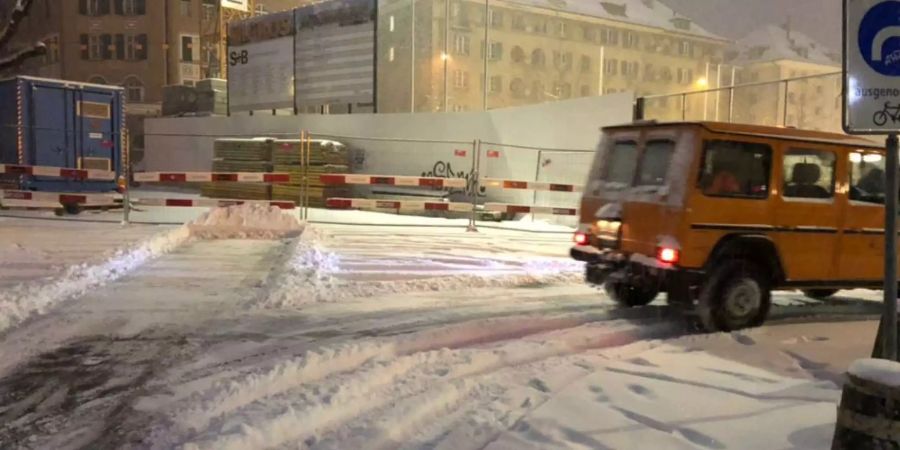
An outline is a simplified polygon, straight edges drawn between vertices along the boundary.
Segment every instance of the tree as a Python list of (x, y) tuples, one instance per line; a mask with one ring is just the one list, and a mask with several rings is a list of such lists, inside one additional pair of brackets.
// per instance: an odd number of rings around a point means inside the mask
[(26, 18), (33, 4), (33, 0), (16, 0), (15, 4), (12, 9), (9, 19), (0, 29), (0, 62), (0, 70), (12, 68), (19, 65), (27, 59), (45, 54), (47, 50), (46, 45), (42, 42), (38, 42), (13, 52), (8, 52), (7, 45), (15, 34), (21, 21)]

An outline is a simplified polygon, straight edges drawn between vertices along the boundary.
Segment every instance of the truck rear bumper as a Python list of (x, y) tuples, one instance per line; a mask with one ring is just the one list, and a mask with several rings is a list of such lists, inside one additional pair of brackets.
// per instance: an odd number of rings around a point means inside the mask
[(639, 255), (628, 255), (612, 250), (603, 250), (590, 246), (575, 246), (569, 251), (572, 258), (586, 263), (586, 281), (591, 284), (600, 285), (608, 281), (639, 285), (649, 283), (659, 286), (664, 286), (672, 282), (685, 283), (691, 283), (703, 276), (700, 271), (681, 268), (656, 261), (656, 259)]

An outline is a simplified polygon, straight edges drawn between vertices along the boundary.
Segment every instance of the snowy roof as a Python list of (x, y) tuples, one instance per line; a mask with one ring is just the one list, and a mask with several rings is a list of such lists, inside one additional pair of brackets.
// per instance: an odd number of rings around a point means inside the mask
[(767, 25), (752, 32), (737, 41), (732, 51), (734, 58), (731, 62), (739, 64), (754, 63), (781, 60), (789, 60), (836, 66), (839, 55), (806, 35), (800, 32), (775, 25)]
[(607, 1), (599, 0), (508, 0), (509, 3), (517, 3), (547, 9), (642, 25), (663, 29), (667, 31), (690, 34), (723, 41), (727, 39), (712, 33), (699, 26), (691, 19), (677, 13), (659, 0), (611, 0)]

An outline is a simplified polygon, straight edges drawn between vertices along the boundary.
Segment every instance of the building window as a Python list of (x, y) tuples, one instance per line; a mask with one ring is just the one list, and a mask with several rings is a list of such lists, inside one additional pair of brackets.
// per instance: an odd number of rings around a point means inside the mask
[(526, 55), (523, 49), (519, 46), (515, 46), (511, 52), (511, 56), (514, 62), (519, 63), (524, 62), (526, 58)]
[(679, 55), (684, 56), (693, 56), (693, 44), (689, 41), (680, 41), (678, 51), (679, 51)]
[(571, 97), (572, 91), (572, 86), (568, 83), (563, 82), (559, 82), (554, 85), (554, 95), (559, 99), (567, 99)]
[(624, 46), (627, 48), (637, 48), (639, 45), (639, 37), (637, 33), (631, 32), (624, 32)]
[(106, 85), (107, 83), (106, 79), (101, 76), (96, 75), (91, 77), (87, 80), (88, 83), (93, 84), (102, 85)]
[(489, 22), (493, 28), (501, 28), (503, 25), (503, 15), (502, 11), (491, 9), (489, 13)]
[(619, 40), (619, 34), (617, 30), (609, 29), (602, 29), (600, 33), (600, 38), (601, 44), (608, 45), (617, 45)]
[(527, 27), (524, 15), (515, 15), (513, 18), (512, 27), (514, 30), (521, 31), (526, 31)]
[(653, 65), (649, 63), (645, 64), (643, 77), (644, 81), (655, 81), (655, 75), (653, 69)]
[(604, 62), (604, 70), (607, 75), (617, 75), (618, 69), (618, 61), (615, 59), (610, 59)]
[(101, 40), (99, 35), (81, 35), (82, 45), (82, 59), (91, 60), (97, 60), (101, 59)]
[(143, 83), (137, 78), (132, 76), (127, 78), (123, 84), (125, 91), (127, 102), (139, 103), (144, 101), (145, 89)]
[(562, 53), (554, 50), (553, 58), (555, 67), (561, 70), (567, 70), (571, 69), (572, 65), (572, 53)]
[(566, 38), (568, 34), (568, 28), (566, 23), (564, 22), (559, 22), (556, 27), (557, 35), (562, 38)]
[[(122, 15), (132, 16), (143, 15), (146, 13), (145, 0), (114, 0), (120, 9)], [(188, 17), (190, 14), (190, 0), (181, 0), (181, 10), (183, 17), (185, 14), (185, 3), (187, 3)]]
[(543, 68), (546, 64), (546, 57), (542, 49), (535, 49), (532, 53), (531, 63), (533, 67)]
[(591, 71), (592, 65), (592, 61), (590, 57), (584, 54), (581, 58), (581, 63), (580, 65), (582, 74), (583, 73), (590, 73)]
[(490, 93), (498, 93), (502, 92), (502, 76), (492, 76), (490, 80)]
[(588, 26), (584, 26), (583, 29), (583, 37), (585, 41), (590, 42), (595, 42), (597, 38), (597, 34), (595, 29), (592, 27)]
[(488, 55), (488, 59), (494, 61), (498, 61), (502, 59), (503, 47), (501, 42), (492, 42), (490, 46)]
[(469, 77), (468, 72), (460, 69), (455, 69), (453, 75), (453, 81), (454, 87), (459, 88), (467, 88), (469, 84)]
[(677, 68), (677, 82), (680, 84), (688, 84), (692, 83), (693, 79), (693, 70), (689, 69)]
[(100, 16), (109, 14), (110, 10), (110, 4), (109, 0), (79, 0), (79, 12), (81, 15), (94, 16)]
[(182, 17), (191, 17), (192, 13), (192, 1), (190, 0), (181, 0), (180, 3), (180, 12)]
[(454, 54), (459, 55), (470, 55), (471, 40), (469, 36), (458, 34), (454, 35), (453, 48)]
[(198, 47), (197, 43), (199, 40), (199, 38), (195, 36), (191, 36), (181, 35), (181, 62), (192, 62), (196, 61), (195, 56), (199, 56), (199, 52), (196, 51)]
[(520, 78), (515, 78), (510, 84), (509, 88), (511, 92), (515, 98), (521, 98), (525, 96), (526, 92), (525, 82)]
[(47, 52), (44, 56), (46, 64), (53, 64), (59, 62), (60, 58), (60, 53), (59, 36), (55, 35), (43, 41), (46, 46)]
[(537, 100), (543, 100), (545, 96), (545, 90), (543, 82), (538, 80), (533, 82), (532, 87), (532, 91), (531, 93), (533, 98)]
[(639, 68), (639, 64), (636, 62), (632, 62), (622, 61), (621, 66), (621, 73), (623, 76), (636, 77), (638, 76)]

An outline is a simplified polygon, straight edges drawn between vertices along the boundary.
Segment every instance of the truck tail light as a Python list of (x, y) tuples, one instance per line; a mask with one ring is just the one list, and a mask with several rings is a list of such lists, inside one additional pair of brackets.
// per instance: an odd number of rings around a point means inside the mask
[(575, 233), (573, 238), (574, 242), (578, 245), (588, 245), (590, 240), (588, 235), (585, 233), (580, 231)]
[(680, 251), (676, 249), (672, 248), (664, 247), (658, 247), (657, 250), (657, 259), (661, 262), (667, 264), (677, 264), (680, 259)]
[(127, 185), (125, 177), (121, 176), (120, 175), (117, 179), (117, 189), (119, 193), (124, 193), (127, 188)]

